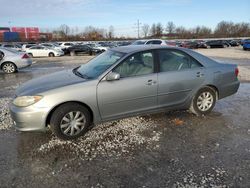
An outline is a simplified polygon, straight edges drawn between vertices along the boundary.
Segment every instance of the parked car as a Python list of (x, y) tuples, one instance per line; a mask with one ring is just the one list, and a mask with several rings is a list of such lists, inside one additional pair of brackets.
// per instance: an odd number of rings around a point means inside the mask
[(245, 42), (244, 40), (243, 49), (245, 50), (249, 50), (250, 48), (250, 40), (246, 40)]
[(88, 43), (87, 45), (93, 48), (93, 49), (97, 49), (102, 51), (103, 52), (108, 50), (109, 48), (110, 47), (105, 47), (95, 43)]
[(62, 47), (59, 45), (55, 43), (41, 43), (40, 45), (50, 48), (52, 48), (56, 50), (62, 50)]
[(117, 42), (117, 45), (120, 46), (126, 46), (131, 44), (131, 42), (129, 41), (121, 41)]
[(175, 41), (174, 41), (165, 41), (168, 46), (175, 46), (176, 48), (177, 44)]
[(240, 44), (235, 40), (226, 40), (226, 43), (227, 41), (230, 45), (231, 46), (236, 47), (234, 46), (239, 46)]
[(182, 42), (180, 46), (181, 47), (192, 49), (196, 49), (200, 46), (199, 45), (197, 42), (185, 41), (186, 42)]
[(80, 54), (84, 54), (93, 55), (103, 52), (99, 49), (96, 49), (91, 47), (88, 45), (75, 45), (66, 49), (65, 50), (65, 54), (69, 53), (72, 56)]
[(206, 42), (207, 48), (225, 48), (230, 46), (230, 44), (223, 40), (211, 40), (213, 41), (208, 41)]
[(22, 47), (20, 45), (16, 44), (2, 44), (1, 47), (5, 48), (9, 48), (17, 51), (21, 51), (22, 49)]
[(36, 46), (35, 44), (23, 44), (22, 47), (22, 51), (25, 51), (31, 47)]
[(198, 115), (208, 114), (213, 108), (217, 100), (218, 100), (236, 93), (240, 84), (237, 77), (238, 73), (237, 65), (231, 64), (221, 64), (194, 51), (188, 49), (155, 45), (153, 46), (144, 45), (142, 46), (129, 46), (114, 48), (107, 51), (92, 59), (88, 63), (76, 68), (62, 71), (35, 79), (27, 82), (16, 90), (15, 97), (10, 106), (10, 110), (16, 129), (23, 131), (38, 131), (45, 130), (49, 124), (55, 135), (63, 139), (74, 139), (86, 133), (90, 125), (117, 119), (168, 110), (187, 109)]
[(36, 46), (31, 47), (25, 51), (32, 57), (48, 57), (63, 56), (64, 54), (65, 53), (61, 50), (56, 50), (52, 48), (45, 47), (45, 46), (38, 45)]
[(67, 42), (63, 42), (58, 44), (60, 45), (62, 49), (66, 49), (74, 45), (73, 43)]
[(131, 45), (167, 45), (166, 41), (159, 39), (151, 39), (149, 40), (138, 40), (134, 41)]
[(0, 47), (0, 67), (2, 71), (8, 74), (17, 72), (19, 69), (30, 66), (32, 63), (32, 61), (29, 56), (25, 53), (19, 52), (15, 50)]

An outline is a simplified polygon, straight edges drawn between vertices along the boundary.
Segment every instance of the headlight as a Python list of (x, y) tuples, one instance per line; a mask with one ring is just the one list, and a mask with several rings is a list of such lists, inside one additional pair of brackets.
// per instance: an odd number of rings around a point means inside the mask
[(26, 107), (36, 103), (42, 99), (42, 96), (21, 96), (16, 98), (15, 98), (13, 102), (14, 105), (20, 107)]

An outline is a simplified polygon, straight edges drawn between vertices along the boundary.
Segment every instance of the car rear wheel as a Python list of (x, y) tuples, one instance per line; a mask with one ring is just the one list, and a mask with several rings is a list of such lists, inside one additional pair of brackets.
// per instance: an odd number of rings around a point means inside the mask
[(49, 57), (55, 57), (55, 54), (51, 52), (50, 54), (49, 52)]
[(70, 56), (75, 56), (76, 55), (75, 51), (70, 51)]
[(193, 99), (189, 110), (193, 113), (199, 116), (201, 115), (205, 115), (211, 112), (215, 105), (216, 101), (216, 93), (213, 89), (209, 87), (205, 87), (205, 88), (200, 89), (196, 94)]
[(91, 123), (90, 113), (87, 108), (77, 103), (67, 103), (58, 107), (53, 113), (50, 121), (50, 125), (53, 132), (56, 136), (62, 139), (66, 140), (75, 139), (81, 136), (86, 133)]
[(15, 64), (10, 62), (7, 62), (2, 65), (2, 69), (5, 73), (9, 74), (14, 73), (17, 71), (17, 68)]
[(32, 53), (28, 53), (29, 56), (32, 57), (33, 57), (33, 54)]

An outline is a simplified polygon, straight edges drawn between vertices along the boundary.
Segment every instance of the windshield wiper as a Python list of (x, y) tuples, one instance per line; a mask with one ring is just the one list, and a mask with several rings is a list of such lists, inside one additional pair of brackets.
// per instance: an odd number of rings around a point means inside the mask
[(78, 71), (76, 70), (80, 67), (75, 68), (73, 69), (73, 73), (78, 76), (85, 79), (89, 79), (89, 77), (87, 75), (83, 74), (82, 74)]

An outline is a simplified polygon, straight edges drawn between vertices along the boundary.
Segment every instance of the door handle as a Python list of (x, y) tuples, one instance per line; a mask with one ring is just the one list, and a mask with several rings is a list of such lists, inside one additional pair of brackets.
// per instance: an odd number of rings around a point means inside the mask
[(153, 85), (157, 83), (157, 82), (152, 80), (148, 80), (146, 84), (147, 85)]
[(196, 75), (196, 77), (200, 77), (204, 76), (204, 74), (200, 72), (197, 72)]

